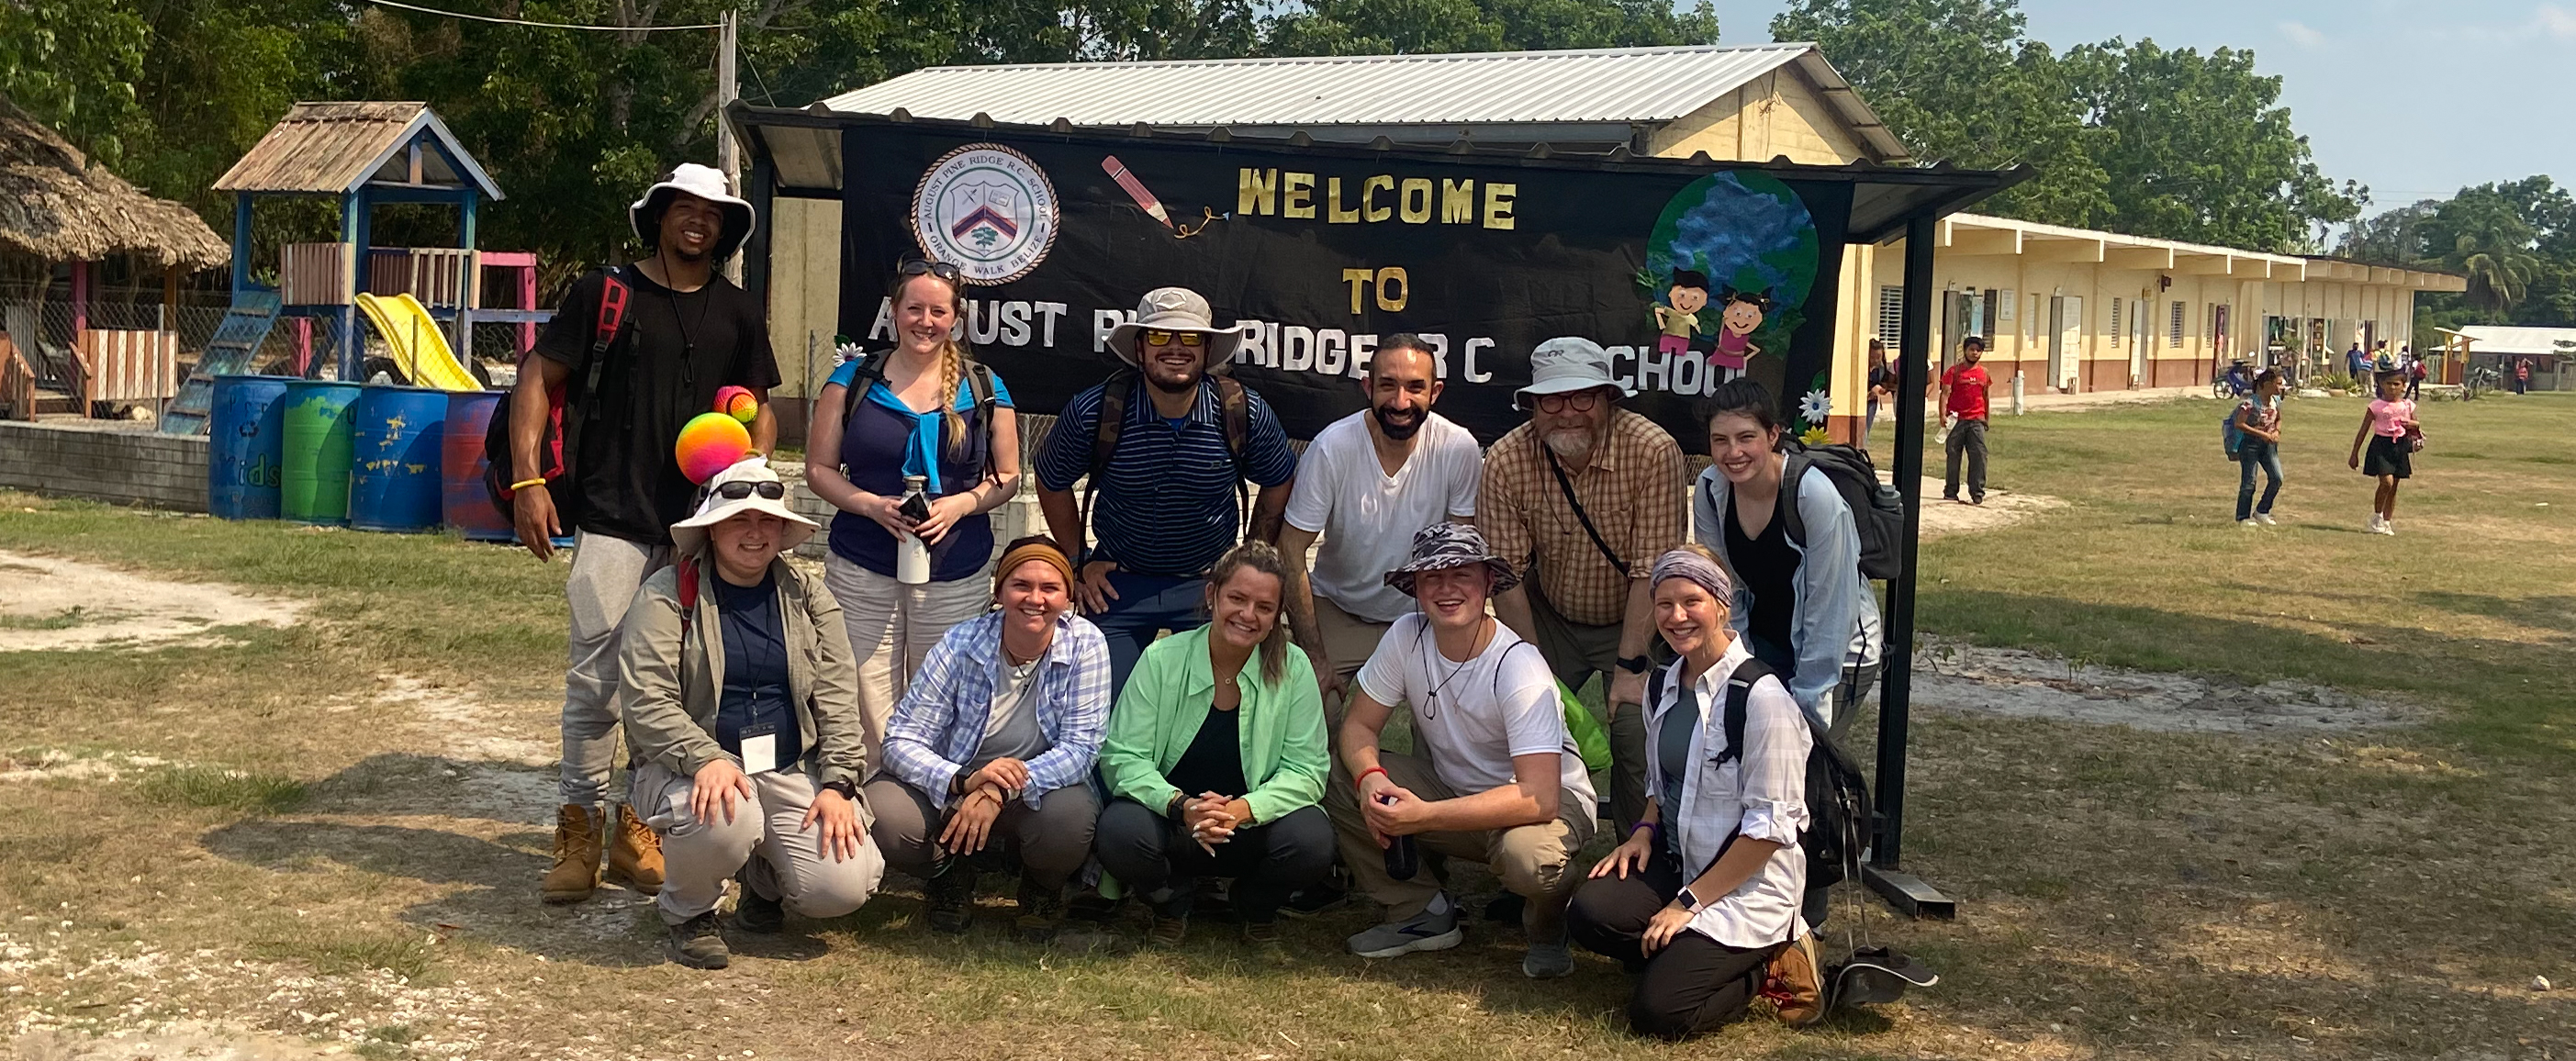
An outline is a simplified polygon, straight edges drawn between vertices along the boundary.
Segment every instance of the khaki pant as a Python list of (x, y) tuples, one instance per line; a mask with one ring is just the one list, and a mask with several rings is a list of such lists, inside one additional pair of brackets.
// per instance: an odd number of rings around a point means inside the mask
[(630, 797), (647, 824), (660, 834), (666, 878), (656, 904), (665, 923), (677, 925), (715, 908), (726, 882), (750, 864), (748, 886), (803, 916), (822, 920), (846, 915), (863, 904), (879, 886), (886, 863), (868, 834), (868, 812), (863, 802), (860, 807), (860, 848), (856, 856), (839, 862), (823, 849), (820, 825), (799, 830), (818, 790), (802, 771), (771, 771), (751, 776), (755, 796), (737, 804), (733, 820), (699, 821), (691, 807), (693, 780), (652, 762), (637, 769)]
[[(1620, 625), (1595, 626), (1571, 623), (1553, 608), (1534, 581), (1524, 583), (1535, 629), (1535, 641), (1557, 679), (1578, 692), (1595, 672), (1603, 676), (1605, 700), (1609, 683), (1618, 673)], [(1646, 803), (1646, 729), (1643, 706), (1638, 704), (1609, 704), (1606, 731), (1613, 763), (1610, 773), (1611, 813), (1623, 836), (1641, 816)]]
[(826, 561), (825, 584), (840, 605), (857, 667), (857, 694), (865, 745), (865, 763), (882, 764), (882, 743), (891, 715), (932, 647), (954, 626), (989, 611), (992, 602), (991, 581), (981, 573), (956, 580), (910, 586), (834, 555)]
[(577, 533), (567, 586), (569, 657), (560, 725), (562, 746), (559, 785), (560, 803), (593, 806), (605, 802), (616, 762), (621, 723), (615, 703), (619, 626), (644, 579), (669, 563), (668, 548), (583, 531)]
[[(1500, 830), (1421, 833), (1414, 837), (1421, 851), (1484, 862), (1508, 890), (1529, 900), (1527, 923), (1535, 934), (1552, 933), (1565, 905), (1586, 872), (1571, 863), (1595, 831), (1594, 807), (1573, 792), (1562, 793), (1558, 820)], [(1421, 914), (1441, 888), (1426, 866), (1411, 879), (1397, 881), (1386, 872), (1384, 855), (1358, 810), (1355, 786), (1338, 765), (1323, 804), (1332, 822), (1342, 858), (1360, 889), (1388, 908), (1389, 920), (1402, 921)], [(1401, 754), (1381, 754), (1380, 761), (1392, 782), (1427, 801), (1452, 799), (1462, 795), (1440, 780), (1427, 759)]]
[(1349, 700), (1356, 695), (1355, 676), (1366, 663), (1392, 624), (1375, 622), (1351, 615), (1319, 593), (1314, 598), (1316, 623), (1322, 646), (1332, 662), (1334, 675), (1342, 680), (1341, 690), (1324, 698), (1328, 742), (1338, 745), (1338, 732), (1346, 714)]

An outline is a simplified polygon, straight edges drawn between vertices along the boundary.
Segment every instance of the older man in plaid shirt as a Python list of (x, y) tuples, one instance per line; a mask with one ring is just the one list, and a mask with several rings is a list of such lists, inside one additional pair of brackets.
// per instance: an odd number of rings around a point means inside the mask
[(1497, 555), (1528, 572), (1525, 582), (1494, 597), (1496, 617), (1539, 648), (1558, 678), (1578, 690), (1595, 672), (1608, 675), (1609, 734), (1614, 762), (1611, 784), (1613, 814), (1623, 831), (1642, 814), (1645, 802), (1645, 733), (1642, 706), (1654, 632), (1649, 576), (1654, 559), (1683, 542), (1689, 524), (1681, 450), (1667, 433), (1645, 417), (1616, 405), (1632, 392), (1612, 375), (1608, 353), (1590, 340), (1570, 337), (1547, 340), (1532, 352), (1532, 383), (1514, 395), (1532, 419), (1495, 442), (1486, 456), (1476, 518)]

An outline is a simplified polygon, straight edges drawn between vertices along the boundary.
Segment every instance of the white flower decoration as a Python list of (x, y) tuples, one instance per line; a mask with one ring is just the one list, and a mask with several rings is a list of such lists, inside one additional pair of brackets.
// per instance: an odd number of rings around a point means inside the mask
[(844, 342), (835, 347), (835, 365), (844, 364), (860, 356), (863, 351), (859, 344), (855, 342)]
[(1810, 423), (1822, 423), (1830, 413), (1830, 398), (1824, 390), (1811, 390), (1804, 395), (1800, 402), (1800, 414), (1802, 419)]

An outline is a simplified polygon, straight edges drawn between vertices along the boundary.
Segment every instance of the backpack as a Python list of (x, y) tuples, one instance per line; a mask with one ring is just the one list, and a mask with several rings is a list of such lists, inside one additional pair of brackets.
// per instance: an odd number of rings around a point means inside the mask
[[(1860, 875), (1862, 853), (1875, 835), (1875, 816), (1867, 779), (1856, 762), (1833, 742), (1822, 723), (1801, 707), (1799, 714), (1809, 729), (1812, 745), (1806, 766), (1805, 799), (1811, 822), (1800, 835), (1800, 846), (1807, 859), (1807, 890), (1814, 891)], [(1741, 759), (1750, 691), (1761, 680), (1776, 673), (1757, 659), (1747, 659), (1729, 676), (1723, 712), (1724, 747), (1715, 759), (1719, 762)], [(1660, 703), (1666, 668), (1657, 668), (1649, 678), (1647, 697), (1649, 707)]]
[[(992, 427), (998, 401), (992, 370), (980, 361), (965, 359), (967, 382), (973, 397), (982, 435), (976, 442), (981, 452), (980, 465), (988, 478), (994, 469)], [(871, 386), (884, 380), (884, 352), (859, 354), (857, 367), (846, 388), (842, 438), (847, 438), (861, 403)]]
[[(623, 278), (621, 269), (613, 266), (605, 270), (586, 375), (577, 394), (567, 385), (547, 389), (548, 413), (539, 444), (539, 474), (550, 483), (562, 482), (570, 475), (577, 448), (573, 440), (593, 412), (589, 405), (598, 395), (608, 353), (621, 331), (632, 294), (631, 285)], [(511, 485), (516, 479), (511, 440), (513, 401), (506, 397), (489, 421), (485, 443), (484, 483), (488, 498), (505, 521), (516, 522)], [(555, 498), (559, 519), (568, 529), (576, 521), (572, 508), (579, 491), (565, 491)], [(530, 360), (540, 355), (530, 352), (521, 359), (520, 372), (532, 371)]]
[[(1084, 499), (1081, 508), (1081, 526), (1089, 526), (1092, 504), (1119, 443), (1130, 398), (1140, 377), (1135, 369), (1120, 369), (1104, 381)], [(1239, 514), (1248, 522), (1252, 512), (1243, 458), (1249, 443), (1250, 419), (1248, 394), (1242, 384), (1226, 375), (1209, 374), (1205, 378), (1216, 386), (1225, 442), (1235, 474)]]
[(2240, 403), (2231, 408), (2222, 422), (2222, 446), (2225, 457), (2230, 460), (2236, 460), (2240, 458), (2241, 445), (2245, 436), (2239, 424), (2239, 417), (2246, 407), (2246, 403)]
[[(1880, 482), (1868, 452), (1855, 447), (1837, 444), (1810, 446), (1792, 442), (1787, 452), (1782, 481), (1791, 486), (1780, 509), (1788, 539), (1803, 551), (1806, 541), (1804, 524), (1794, 493), (1809, 466), (1824, 472), (1853, 514), (1860, 547), (1857, 565), (1865, 578), (1883, 580), (1897, 578), (1905, 532), (1903, 496), (1892, 486)], [(1727, 514), (1724, 506), (1715, 505), (1713, 485), (1703, 486), (1723, 519)]]

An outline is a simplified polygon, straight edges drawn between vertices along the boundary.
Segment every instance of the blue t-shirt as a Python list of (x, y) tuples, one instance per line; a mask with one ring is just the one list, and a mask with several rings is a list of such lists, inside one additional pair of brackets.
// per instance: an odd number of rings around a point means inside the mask
[(787, 655), (774, 574), (752, 587), (736, 586), (719, 576), (712, 579), (724, 654), (724, 683), (715, 720), (716, 736), (723, 749), (739, 756), (743, 730), (758, 725), (774, 726), (777, 766), (783, 770), (803, 757), (801, 735), (789, 697)]
[[(987, 425), (982, 424), (970, 381), (961, 378), (953, 405), (965, 423), (967, 444), (952, 451), (941, 413), (914, 413), (879, 381), (864, 395), (844, 398), (859, 403), (850, 415), (841, 441), (840, 464), (852, 485), (880, 496), (900, 496), (905, 476), (921, 475), (928, 479), (931, 498), (971, 489), (980, 479), (986, 462)], [(949, 581), (974, 575), (990, 556), (993, 542), (989, 514), (977, 514), (957, 521), (943, 538), (931, 546), (933, 581)], [(876, 574), (891, 577), (895, 574), (895, 537), (872, 519), (842, 511), (832, 521), (829, 544), (835, 554)], [(826, 382), (849, 388), (861, 363), (855, 359), (838, 367)], [(999, 376), (993, 376), (996, 407), (1012, 406), (1012, 398)]]
[[(1226, 443), (1222, 414), (1214, 383), (1202, 379), (1193, 411), (1176, 425), (1159, 416), (1140, 378), (1128, 400), (1117, 450), (1099, 483), (1090, 530), (1097, 543), (1090, 558), (1115, 560), (1125, 572), (1186, 577), (1200, 575), (1238, 540), (1241, 512), (1234, 459)], [(1105, 384), (1087, 389), (1068, 401), (1035, 464), (1041, 487), (1064, 492), (1089, 471)], [(1247, 387), (1248, 431), (1240, 474), (1257, 486), (1273, 487), (1290, 481), (1298, 460), (1271, 408)]]

